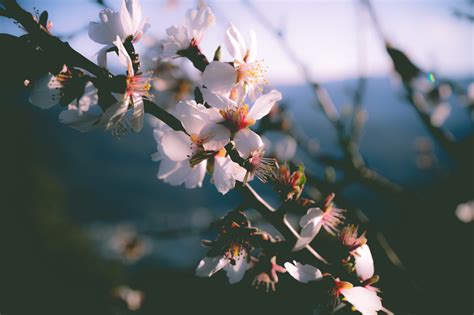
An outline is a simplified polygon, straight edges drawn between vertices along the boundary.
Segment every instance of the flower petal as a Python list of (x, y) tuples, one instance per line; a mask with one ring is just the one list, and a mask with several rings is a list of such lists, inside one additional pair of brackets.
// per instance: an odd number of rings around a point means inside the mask
[(303, 283), (307, 283), (311, 281), (315, 281), (319, 280), (323, 278), (321, 271), (315, 267), (307, 264), (304, 265), (298, 262), (294, 261), (293, 260), (293, 264), (287, 261), (284, 265), (286, 270), (292, 277), (298, 281)]
[(230, 190), (235, 187), (235, 182), (233, 165), (230, 164), (232, 163), (236, 164), (227, 157), (216, 157), (214, 161), (214, 168), (212, 177), (212, 181), (216, 187), (218, 191), (224, 195)]
[(249, 110), (248, 117), (253, 119), (258, 120), (267, 115), (270, 111), (276, 102), (282, 100), (282, 95), (278, 90), (273, 90), (266, 94), (258, 97), (251, 109)]
[(356, 286), (348, 289), (342, 289), (340, 292), (345, 298), (349, 303), (353, 305), (355, 309), (365, 315), (376, 315), (378, 311), (383, 309), (381, 299), (376, 292), (360, 286)]
[(235, 146), (238, 152), (242, 158), (247, 158), (254, 152), (259, 150), (263, 148), (263, 142), (260, 136), (251, 130), (247, 129), (243, 129), (238, 131), (234, 138)]
[(212, 61), (205, 69), (203, 73), (203, 85), (210, 90), (214, 92), (219, 92), (221, 93), (230, 91), (232, 87), (236, 82), (237, 76), (237, 72), (234, 67), (227, 63), (216, 61)]
[(205, 139), (203, 144), (204, 150), (214, 151), (218, 151), (222, 149), (226, 145), (229, 143), (231, 134), (228, 128), (220, 124), (211, 123), (204, 127), (201, 131), (199, 135), (199, 139)]
[(204, 127), (210, 122), (206, 121), (207, 116), (206, 109), (202, 104), (198, 104), (194, 101), (188, 101), (186, 102), (180, 102), (174, 107), (173, 113), (181, 122), (186, 131), (190, 134), (199, 135), (203, 127)]
[(251, 39), (249, 47), (246, 58), (246, 63), (250, 63), (255, 61), (256, 60), (257, 52), (257, 44), (256, 33), (252, 30), (250, 30), (250, 37)]
[(236, 260), (235, 265), (233, 265), (229, 263), (222, 268), (225, 270), (230, 284), (234, 284), (242, 280), (245, 274), (245, 272), (248, 268), (248, 263), (246, 259), (241, 257), (237, 259)]
[(363, 281), (371, 278), (374, 274), (374, 263), (370, 249), (368, 245), (364, 244), (356, 249), (354, 252), (355, 266), (355, 270), (358, 277)]
[(190, 138), (184, 132), (171, 130), (164, 133), (161, 140), (161, 146), (163, 149), (163, 153), (170, 159), (174, 161), (183, 161), (187, 159), (192, 155), (191, 144)]
[(216, 257), (206, 257), (201, 260), (198, 265), (196, 269), (196, 276), (201, 277), (209, 277), (211, 276), (228, 264), (229, 261), (224, 257), (222, 256), (218, 256)]
[[(206, 173), (207, 161), (206, 159), (205, 161), (203, 161), (191, 168), (191, 170), (184, 183), (185, 184), (185, 188), (189, 189), (193, 189), (198, 187), (202, 187), (202, 184)], [(184, 163), (188, 161), (183, 161)]]
[(134, 33), (132, 19), (131, 15), (129, 12), (128, 7), (130, 7), (134, 4), (129, 2), (131, 1), (126, 0), (122, 0), (122, 3), (120, 11), (120, 18), (123, 29), (125, 36), (133, 35)]
[(100, 114), (95, 114), (87, 112), (83, 112), (78, 109), (69, 109), (61, 112), (59, 116), (59, 121), (64, 124), (68, 125), (68, 126), (81, 132), (87, 132), (97, 127), (100, 120), (101, 116)]
[(226, 46), (229, 53), (234, 60), (238, 62), (242, 62), (246, 54), (247, 50), (245, 42), (241, 34), (234, 25), (230, 25), (226, 32), (225, 41)]
[(322, 226), (322, 220), (324, 212), (318, 208), (312, 208), (308, 210), (307, 214), (300, 219), (300, 225), (302, 229), (300, 233), (300, 237), (297, 241), (294, 246), (293, 251), (297, 251), (302, 249), (312, 241), (316, 236), (319, 232)]
[(213, 107), (219, 109), (224, 109), (230, 107), (236, 107), (237, 105), (234, 101), (228, 98), (227, 96), (212, 92), (212, 91), (206, 88), (201, 88), (201, 91), (203, 95), (204, 101)]
[(141, 131), (143, 127), (144, 119), (144, 105), (143, 100), (141, 96), (134, 95), (132, 96), (133, 100), (133, 112), (132, 117), (130, 121), (133, 131), (137, 133)]
[(126, 67), (127, 67), (128, 71), (128, 76), (133, 76), (134, 74), (132, 63), (132, 61), (120, 38), (118, 35), (116, 39), (113, 43), (117, 48), (118, 50), (118, 55), (120, 63)]

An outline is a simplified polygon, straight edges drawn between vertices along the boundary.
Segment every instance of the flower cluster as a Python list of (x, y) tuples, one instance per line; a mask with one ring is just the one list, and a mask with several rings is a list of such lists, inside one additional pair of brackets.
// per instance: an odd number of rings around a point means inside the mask
[[(30, 102), (42, 108), (49, 108), (57, 104), (67, 107), (58, 115), (61, 122), (82, 132), (103, 128), (120, 137), (129, 130), (140, 132), (144, 126), (145, 109), (151, 104), (154, 118), (150, 119), (158, 149), (151, 159), (160, 162), (157, 178), (174, 186), (182, 185), (190, 189), (202, 186), (207, 172), (219, 193), (225, 194), (238, 185), (252, 193), (247, 183), (255, 178), (263, 182), (269, 181), (283, 205), (277, 210), (269, 209), (265, 218), (278, 229), (287, 229), (284, 240), (250, 224), (244, 212), (248, 208), (259, 209), (247, 202), (215, 223), (219, 233), (215, 241), (202, 241), (209, 249), (196, 268), (197, 277), (209, 277), (224, 269), (231, 284), (240, 282), (248, 273), (252, 279), (252, 285), (274, 291), (284, 272), (303, 284), (328, 278), (331, 285), (329, 292), (337, 303), (344, 301), (363, 314), (374, 314), (380, 310), (390, 313), (382, 305), (377, 289), (371, 286), (379, 279), (374, 273), (374, 262), (364, 233), (359, 236), (357, 227), (350, 225), (341, 228), (345, 219), (344, 211), (333, 204), (335, 194), (330, 194), (320, 207), (314, 207), (316, 201), (302, 197), (307, 179), (303, 165), (296, 166), (291, 161), (280, 165), (276, 159), (265, 157), (264, 139), (255, 131), (261, 119), (267, 116), (283, 96), (278, 90), (266, 90), (265, 68), (257, 56), (257, 36), (252, 30), (248, 43), (234, 25), (230, 25), (222, 38), (232, 60), (221, 61), (217, 53), (211, 63), (201, 51), (200, 44), (206, 30), (216, 23), (211, 9), (205, 6), (189, 10), (184, 23), (166, 29), (167, 38), (161, 40), (155, 61), (171, 63), (175, 58), (187, 58), (203, 74), (192, 98), (189, 93), (183, 93), (187, 98), (166, 109), (153, 105), (150, 90), (153, 85), (152, 79), (141, 71), (142, 64), (134, 46), (143, 36), (150, 25), (143, 16), (138, 0), (123, 0), (120, 13), (106, 8), (99, 13), (100, 22), (89, 23), (89, 38), (105, 47), (98, 52), (99, 75), (67, 63), (36, 80), (31, 85)], [(328, 262), (311, 247), (320, 233), (335, 241), (344, 253), (338, 264), (340, 272), (322, 272), (319, 267), (293, 260), (295, 252), (306, 250), (323, 263)], [(296, 143), (283, 139), (282, 149), (275, 148), (275, 156), (290, 161), (296, 151)], [(143, 296), (128, 288), (121, 288), (116, 295), (131, 305), (141, 304)], [(113, 75), (106, 69), (107, 53), (115, 52), (124, 69), (121, 74)], [(286, 219), (290, 208), (302, 215), (299, 220), (300, 229), (299, 234)], [(135, 241), (130, 243), (133, 258), (140, 247)], [(261, 207), (270, 207), (254, 196)], [(160, 68), (160, 64), (152, 64), (153, 69)]]

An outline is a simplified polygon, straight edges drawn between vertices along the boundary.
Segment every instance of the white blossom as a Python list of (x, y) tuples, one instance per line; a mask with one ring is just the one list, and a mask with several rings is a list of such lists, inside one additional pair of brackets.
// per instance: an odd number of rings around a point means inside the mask
[(172, 57), (176, 56), (178, 51), (185, 49), (192, 45), (198, 46), (205, 31), (211, 26), (215, 24), (215, 17), (210, 8), (208, 7), (203, 7), (196, 9), (192, 9), (187, 12), (186, 18), (184, 23), (178, 26), (174, 25), (168, 28), (166, 31), (168, 37), (160, 42), (163, 48), (162, 57)]
[(344, 218), (343, 214), (344, 210), (336, 208), (332, 203), (332, 199), (334, 198), (334, 194), (331, 194), (326, 200), (323, 209), (317, 208), (312, 208), (308, 209), (307, 214), (302, 217), (301, 218), (299, 223), (302, 229), (300, 233), (300, 237), (296, 243), (293, 250), (296, 251), (301, 250), (313, 240), (323, 227), (329, 234), (334, 235), (338, 231), (337, 226)]
[(256, 60), (257, 50), (257, 44), (255, 32), (250, 31), (250, 36), (251, 40), (248, 47), (240, 32), (232, 25), (226, 30), (225, 43), (228, 51), (233, 59), (232, 64), (216, 61), (211, 62), (206, 68), (203, 74), (203, 95), (206, 102), (212, 103), (214, 98), (226, 97), (238, 102), (246, 96), (253, 100), (262, 92), (265, 83), (264, 74), (265, 70), (261, 62)]
[(196, 269), (196, 275), (199, 277), (210, 277), (221, 269), (225, 270), (230, 284), (234, 284), (242, 280), (245, 274), (245, 271), (249, 269), (250, 265), (244, 257), (238, 257), (233, 265), (227, 257), (223, 256), (219, 256), (215, 257), (206, 257), (201, 260), (198, 265)]
[(187, 188), (201, 187), (205, 174), (209, 157), (214, 159), (214, 164), (212, 176), (212, 180), (218, 191), (224, 194), (234, 187), (236, 180), (242, 181), (246, 171), (227, 156), (224, 147), (229, 141), (229, 130), (223, 126), (214, 122), (221, 116), (215, 111), (193, 101), (178, 103), (173, 112), (183, 125), (187, 133), (173, 130), (167, 127), (155, 130), (155, 138), (158, 144), (158, 153), (154, 158), (161, 161), (158, 178), (173, 185), (180, 185), (184, 183)]
[(147, 18), (143, 18), (141, 5), (139, 0), (122, 0), (120, 12), (116, 12), (108, 8), (101, 11), (100, 10), (99, 17), (100, 22), (90, 22), (88, 30), (89, 37), (95, 42), (105, 45), (98, 53), (98, 64), (104, 68), (106, 65), (106, 56), (107, 52), (112, 46), (118, 36), (122, 42), (132, 35), (132, 41), (135, 42), (139, 41), (142, 36), (150, 26)]

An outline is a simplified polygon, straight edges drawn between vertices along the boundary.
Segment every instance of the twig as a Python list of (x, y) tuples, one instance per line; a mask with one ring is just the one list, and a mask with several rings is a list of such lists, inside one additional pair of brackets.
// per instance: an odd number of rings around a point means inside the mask
[[(415, 93), (410, 85), (411, 77), (399, 72), (404, 82), (403, 86), (407, 95), (407, 101), (410, 103), (425, 127), (426, 127), (433, 137), (451, 156), (456, 156), (456, 148), (453, 136), (442, 128), (432, 124), (430, 115), (426, 110), (428, 104), (423, 96)], [(416, 67), (403, 52), (391, 46), (383, 31), (373, 6), (370, 0), (361, 0), (367, 9), (377, 32), (386, 49), (387, 53), (394, 64), (396, 70), (398, 71), (402, 64), (410, 65), (410, 68)], [(418, 73), (421, 70), (417, 69)]]

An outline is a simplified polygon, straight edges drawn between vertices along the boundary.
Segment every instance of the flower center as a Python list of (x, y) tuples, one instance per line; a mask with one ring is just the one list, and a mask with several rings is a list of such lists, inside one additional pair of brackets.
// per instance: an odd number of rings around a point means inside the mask
[(249, 172), (257, 177), (261, 181), (265, 183), (274, 174), (275, 160), (272, 158), (267, 158), (263, 157), (264, 151), (262, 150), (252, 152), (250, 156), (247, 161), (247, 168)]
[(227, 123), (229, 128), (234, 132), (244, 129), (253, 125), (256, 121), (253, 119), (248, 119), (247, 117), (249, 109), (247, 104), (245, 104), (240, 106), (231, 108), (224, 109), (219, 111), (221, 115)]
[(266, 69), (263, 65), (263, 61), (254, 61), (256, 62), (238, 64), (237, 69), (237, 81), (246, 85), (250, 85), (255, 86), (260, 90), (262, 90), (261, 85), (268, 84), (264, 77)]
[(140, 75), (133, 75), (135, 76), (131, 76), (127, 77), (127, 85), (126, 94), (129, 96), (135, 95), (144, 96), (148, 97), (151, 86), (149, 82), (150, 78)]

